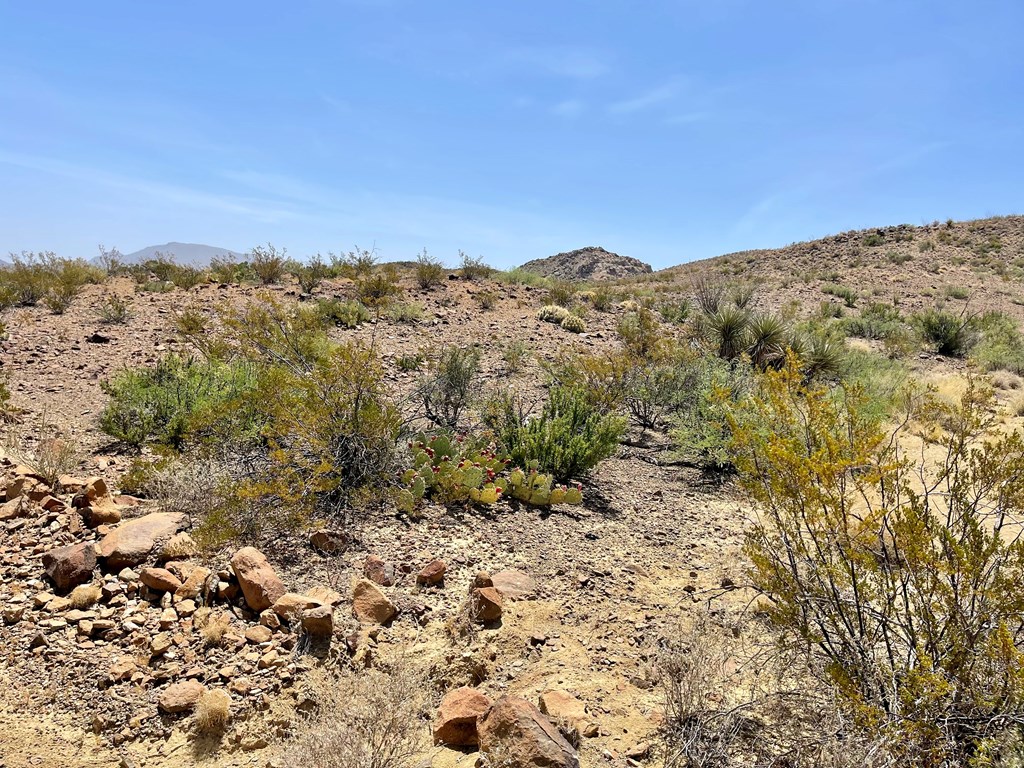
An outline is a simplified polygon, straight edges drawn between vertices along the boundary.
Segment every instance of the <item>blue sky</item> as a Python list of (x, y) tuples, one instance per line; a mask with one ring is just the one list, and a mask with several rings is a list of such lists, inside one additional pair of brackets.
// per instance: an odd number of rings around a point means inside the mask
[(63, 255), (92, 257), (100, 243), (128, 251), (173, 240), (206, 243), (242, 251), (268, 240), (297, 256), (375, 246), (386, 259), (411, 258), (421, 249), (452, 262), (459, 248), (501, 267), (585, 245), (598, 245), (663, 266), (747, 248), (776, 246), (854, 228), (1024, 212), (1024, 4), (1018, 0), (928, 1), (820, 0), (587, 1), (490, 3), (363, 0), (324, 2), (0, 2), (0, 251), (54, 250)]

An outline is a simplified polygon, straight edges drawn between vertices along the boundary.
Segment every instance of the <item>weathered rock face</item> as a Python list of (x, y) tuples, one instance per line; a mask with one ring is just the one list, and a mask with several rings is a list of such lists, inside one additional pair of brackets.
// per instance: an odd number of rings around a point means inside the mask
[(333, 610), (330, 606), (320, 605), (306, 609), (301, 612), (301, 626), (304, 633), (316, 641), (329, 641), (333, 634)]
[(526, 599), (535, 596), (537, 589), (537, 581), (523, 572), (512, 570), (507, 570), (495, 573), (491, 577), (493, 586), (501, 592), (504, 597), (513, 600)]
[(155, 548), (174, 535), (182, 525), (185, 516), (179, 513), (155, 512), (121, 524), (101, 539), (99, 555), (104, 559), (107, 570), (112, 572), (144, 562)]
[(508, 758), (510, 764), (520, 768), (579, 768), (579, 760), (576, 752), (545, 715), (525, 699), (506, 696), (498, 699), (478, 721), (478, 728), (481, 750), (484, 754), (501, 749)]
[(557, 721), (562, 720), (568, 722), (584, 736), (595, 732), (597, 724), (589, 717), (584, 703), (567, 692), (558, 690), (544, 692), (539, 698), (539, 707), (542, 713)]
[(44, 569), (47, 575), (53, 582), (59, 591), (66, 592), (79, 585), (90, 581), (97, 562), (94, 543), (84, 542), (78, 544), (57, 548), (44, 553), (42, 560)]
[(236, 552), (230, 562), (247, 603), (252, 610), (259, 612), (271, 607), (287, 590), (265, 556), (253, 547), (244, 547)]
[(503, 603), (502, 594), (494, 587), (473, 588), (470, 597), (470, 615), (473, 620), (483, 623), (491, 623), (500, 619), (503, 611)]
[(385, 624), (396, 615), (397, 609), (391, 601), (377, 585), (366, 579), (361, 579), (354, 584), (352, 601), (353, 613), (358, 620), (363, 623)]
[(192, 710), (205, 690), (202, 684), (194, 680), (186, 680), (169, 686), (159, 695), (158, 706), (161, 711), (171, 714), (186, 712)]
[(450, 746), (475, 746), (479, 744), (479, 738), (477, 726), (478, 719), (490, 708), (491, 702), (489, 698), (473, 688), (463, 687), (448, 692), (442, 700), (433, 729), (434, 743)]
[(288, 621), (294, 621), (300, 618), (303, 610), (321, 605), (321, 602), (309, 596), (302, 594), (287, 592), (274, 602), (272, 609), (279, 617)]

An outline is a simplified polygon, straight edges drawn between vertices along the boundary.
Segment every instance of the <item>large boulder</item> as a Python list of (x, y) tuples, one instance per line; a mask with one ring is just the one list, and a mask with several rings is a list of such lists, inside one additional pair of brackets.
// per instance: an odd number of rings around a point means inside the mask
[(377, 585), (366, 579), (360, 579), (354, 584), (352, 601), (353, 613), (358, 620), (362, 623), (385, 624), (397, 614), (397, 608)]
[(181, 513), (155, 512), (120, 524), (100, 541), (99, 554), (104, 560), (108, 571), (114, 572), (143, 563), (157, 547), (172, 537), (179, 530), (185, 518)]
[(91, 581), (93, 571), (97, 562), (95, 546), (92, 542), (85, 542), (49, 550), (43, 554), (42, 561), (45, 572), (59, 591), (66, 592), (77, 586)]
[(501, 752), (509, 764), (521, 768), (579, 768), (580, 763), (576, 752), (547, 717), (529, 702), (524, 699), (506, 696), (498, 699), (478, 721), (478, 729), (481, 753)]
[(244, 547), (236, 552), (230, 562), (233, 571), (239, 583), (246, 602), (253, 611), (261, 612), (269, 608), (287, 592), (284, 585), (265, 556), (253, 547)]
[(433, 743), (456, 747), (479, 745), (479, 738), (477, 726), (478, 719), (492, 706), (489, 698), (474, 688), (464, 687), (447, 692), (442, 701), (433, 728)]

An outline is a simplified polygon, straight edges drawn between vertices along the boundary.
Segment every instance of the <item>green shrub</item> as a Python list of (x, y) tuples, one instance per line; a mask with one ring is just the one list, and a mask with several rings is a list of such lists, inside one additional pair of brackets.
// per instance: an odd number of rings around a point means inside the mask
[(749, 367), (732, 365), (720, 358), (699, 354), (677, 362), (678, 389), (679, 399), (673, 403), (670, 434), (673, 440), (676, 454), (683, 460), (708, 471), (727, 472), (732, 470), (732, 460), (728, 450), (730, 433), (726, 416), (728, 404), (738, 401), (746, 395), (751, 385), (751, 373)]
[(229, 257), (216, 256), (211, 259), (210, 266), (210, 274), (216, 282), (226, 284), (243, 282), (250, 279), (255, 280), (256, 276), (247, 262), (239, 262)]
[(889, 765), (992, 765), (978, 760), (988, 740), (1014, 730), (1024, 708), (1024, 655), (1017, 640), (1024, 611), (1024, 597), (1018, 587), (1024, 577), (1024, 545), (1012, 511), (1024, 507), (1024, 437), (1018, 432), (999, 434), (988, 415), (989, 398), (972, 385), (956, 407), (927, 403), (915, 413), (927, 432), (938, 435), (938, 466), (917, 466), (901, 456), (888, 426), (866, 410), (866, 397), (855, 388), (837, 392), (806, 386), (798, 370), (767, 374), (757, 394), (731, 413), (732, 448), (744, 485), (760, 512), (746, 539), (752, 585), (764, 596), (768, 617), (786, 646), (805, 649), (808, 672), (831, 690), (845, 717), (855, 726), (872, 732), (889, 731)]
[(126, 370), (104, 385), (104, 390), (111, 398), (99, 419), (104, 433), (134, 448), (151, 443), (181, 449), (187, 441), (223, 436), (218, 421), (231, 414), (232, 430), (238, 429), (239, 434), (254, 432), (256, 417), (244, 401), (254, 392), (253, 372), (248, 366), (195, 360), (172, 355), (159, 360), (153, 369)]
[(522, 412), (511, 399), (489, 414), (489, 420), (513, 464), (521, 468), (529, 468), (534, 461), (540, 471), (551, 474), (557, 482), (564, 482), (584, 476), (601, 461), (614, 453), (625, 428), (625, 421), (621, 417), (602, 413), (581, 390), (555, 386), (550, 391), (549, 398), (538, 416), (524, 419)]
[(721, 306), (725, 293), (725, 287), (720, 284), (703, 277), (694, 282), (693, 287), (695, 295), (695, 299), (701, 311), (707, 315), (712, 315), (718, 312)]
[(977, 326), (980, 333), (980, 339), (971, 352), (971, 357), (975, 360), (987, 371), (1004, 370), (1024, 376), (1024, 338), (1016, 321), (1004, 313), (994, 311), (987, 313), (978, 319)]
[(105, 296), (99, 307), (98, 314), (100, 321), (106, 324), (123, 324), (127, 323), (131, 316), (131, 308), (129, 302), (116, 294), (111, 293)]
[(906, 329), (906, 325), (899, 310), (893, 305), (879, 302), (875, 302), (862, 309), (859, 316), (846, 318), (842, 325), (847, 335), (872, 340), (882, 340), (890, 338)]
[(56, 315), (64, 312), (84, 284), (98, 284), (106, 278), (104, 271), (80, 259), (64, 259), (51, 252), (23, 252), (19, 254), (11, 254), (11, 264), (0, 270), (0, 306), (34, 306), (43, 300)]
[(627, 353), (634, 358), (640, 360), (649, 360), (656, 359), (662, 352), (666, 341), (666, 337), (653, 313), (645, 307), (639, 307), (634, 311), (628, 312), (619, 322), (617, 326), (617, 333)]
[(319, 286), (328, 275), (329, 270), (319, 254), (313, 257), (305, 264), (295, 264), (291, 266), (291, 270), (295, 276), (299, 283), (301, 291), (305, 294), (312, 294), (315, 289)]
[(440, 427), (453, 430), (460, 425), (463, 416), (475, 396), (479, 374), (480, 352), (475, 348), (450, 346), (443, 349), (430, 376), (421, 381), (417, 391), (417, 397), (427, 418)]
[(402, 355), (396, 359), (396, 364), (399, 370), (405, 372), (409, 372), (417, 370), (422, 366), (426, 359), (422, 353), (418, 353), (413, 355)]
[(403, 291), (399, 283), (399, 275), (393, 265), (385, 265), (380, 269), (356, 279), (356, 293), (358, 298), (365, 306), (374, 311), (380, 312), (394, 300), (402, 295)]
[(331, 261), (331, 271), (339, 276), (354, 280), (358, 280), (369, 277), (374, 271), (377, 260), (375, 251), (361, 249), (357, 246), (354, 250), (340, 256), (329, 254)]
[(747, 309), (754, 297), (756, 293), (757, 286), (752, 283), (740, 283), (733, 286), (730, 292), (730, 297), (735, 307), (742, 310)]
[(907, 252), (888, 251), (886, 255), (889, 262), (896, 265), (901, 265), (905, 264), (913, 259), (913, 255)]
[(555, 279), (550, 281), (548, 291), (548, 304), (561, 306), (568, 308), (572, 306), (578, 289), (577, 285), (573, 281)]
[(502, 357), (507, 373), (514, 374), (521, 370), (530, 353), (530, 348), (526, 341), (519, 339), (511, 339), (506, 343), (502, 349)]
[(727, 360), (734, 360), (744, 353), (750, 343), (749, 327), (750, 323), (750, 316), (744, 311), (740, 309), (726, 306), (714, 314), (706, 317), (704, 328), (711, 345), (718, 357)]
[(266, 285), (279, 283), (285, 274), (286, 266), (286, 248), (279, 251), (269, 242), (266, 246), (255, 246), (249, 253), (249, 265), (261, 284)]
[(69, 309), (74, 300), (81, 291), (81, 286), (73, 283), (57, 282), (49, 289), (43, 299), (43, 302), (54, 315), (62, 315)]
[(358, 301), (349, 300), (345, 301), (340, 301), (336, 299), (318, 300), (315, 306), (317, 311), (323, 319), (324, 323), (346, 328), (355, 328), (371, 319), (371, 314), (365, 305)]
[(956, 315), (937, 309), (931, 309), (914, 315), (912, 319), (918, 327), (923, 338), (934, 345), (938, 354), (951, 357), (964, 357), (978, 341), (974, 322), (971, 316)]
[(388, 317), (392, 322), (406, 324), (414, 324), (422, 322), (424, 315), (423, 307), (417, 303), (398, 302), (392, 305), (388, 310)]
[(664, 321), (667, 322), (680, 325), (686, 322), (690, 315), (691, 309), (691, 305), (689, 299), (684, 299), (677, 301), (661, 303), (658, 307), (658, 311)]
[(519, 285), (536, 286), (544, 284), (546, 280), (545, 276), (519, 268), (514, 269), (502, 272), (495, 273), (494, 277), (497, 281), (513, 285)]
[(466, 280), (475, 281), (489, 277), (494, 270), (484, 262), (482, 257), (471, 257), (465, 253), (459, 250), (460, 266), (460, 273)]
[(966, 288), (962, 286), (957, 286), (947, 285), (944, 289), (944, 295), (948, 298), (956, 300), (966, 301), (970, 295), (970, 291)]
[(863, 245), (870, 247), (874, 247), (881, 246), (885, 241), (884, 234), (880, 231), (875, 231), (877, 232), (870, 233), (865, 236), (862, 241)]
[(851, 288), (833, 283), (828, 283), (822, 286), (822, 291), (827, 294), (835, 296), (842, 299), (846, 307), (851, 308), (855, 307), (858, 297), (857, 292)]
[(614, 302), (615, 298), (611, 289), (606, 286), (599, 286), (590, 292), (590, 300), (591, 304), (596, 311), (604, 313), (610, 310)]
[(492, 291), (481, 291), (474, 294), (474, 298), (481, 310), (486, 311), (494, 308), (498, 299), (498, 295)]
[(415, 271), (415, 278), (418, 286), (422, 289), (430, 289), (443, 283), (446, 278), (447, 273), (443, 263), (439, 260), (429, 256), (425, 248), (422, 253), (417, 256)]

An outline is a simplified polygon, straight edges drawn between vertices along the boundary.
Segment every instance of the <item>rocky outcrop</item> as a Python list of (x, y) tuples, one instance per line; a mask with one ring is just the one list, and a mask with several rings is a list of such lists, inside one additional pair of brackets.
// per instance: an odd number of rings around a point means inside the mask
[(433, 728), (433, 743), (456, 747), (479, 745), (479, 736), (477, 726), (478, 720), (490, 707), (492, 703), (488, 697), (473, 688), (463, 687), (448, 692), (442, 700)]
[(260, 612), (269, 608), (286, 593), (286, 588), (265, 556), (254, 547), (244, 547), (236, 552), (230, 561), (231, 567), (237, 579), (247, 604), (253, 611)]
[(558, 279), (576, 281), (593, 281), (615, 279), (636, 275), (652, 273), (651, 266), (637, 259), (610, 252), (601, 247), (591, 246), (528, 262), (521, 267), (523, 270)]
[(154, 512), (118, 525), (99, 542), (99, 555), (104, 561), (106, 569), (111, 572), (143, 563), (158, 546), (173, 536), (182, 525), (184, 517), (181, 513)]

